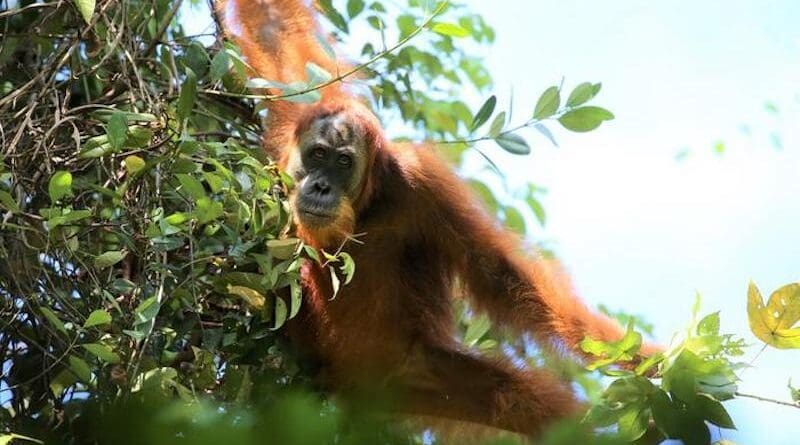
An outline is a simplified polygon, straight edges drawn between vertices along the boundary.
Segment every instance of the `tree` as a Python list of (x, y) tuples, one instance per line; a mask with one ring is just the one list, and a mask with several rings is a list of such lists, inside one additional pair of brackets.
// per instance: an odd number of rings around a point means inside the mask
[[(345, 252), (320, 253), (291, 237), (285, 195), (291, 183), (259, 149), (259, 95), (249, 91), (269, 79), (247, 79), (247, 67), (236, 47), (218, 35), (187, 36), (181, 23), (194, 15), (212, 17), (207, 5), (192, 13), (177, 0), (33, 2), (3, 3), (0, 55), (0, 138), (0, 288), (2, 376), (0, 380), (0, 442), (142, 443), (181, 440), (188, 443), (257, 443), (269, 436), (277, 442), (310, 443), (419, 442), (420, 431), (394, 428), (369, 416), (371, 404), (345, 409), (307, 386), (302, 364), (289, 354), (276, 332), (301, 309), (298, 270), (302, 261), (320, 261), (348, 276), (357, 268)], [(370, 29), (380, 44), (364, 43), (359, 70), (384, 120), (405, 123), (406, 137), (434, 139), (457, 167), (465, 156), (482, 155), (491, 167), (491, 157), (474, 144), (487, 139), (513, 154), (527, 154), (530, 146), (517, 130), (531, 127), (553, 140), (547, 121), (556, 121), (571, 131), (591, 131), (614, 115), (600, 107), (585, 105), (600, 91), (600, 83), (580, 83), (567, 94), (561, 85), (545, 88), (533, 113), (517, 121), (490, 96), (475, 110), (453, 93), (469, 89), (477, 96), (487, 96), (492, 80), (479, 60), (461, 49), (462, 42), (489, 46), (495, 37), (492, 28), (460, 5), (411, 0), (402, 8), (390, 2), (351, 0), (343, 4), (320, 1), (335, 39), (345, 39), (351, 29)], [(619, 344), (586, 341), (584, 347), (602, 358), (592, 366), (618, 378), (601, 396), (596, 378), (571, 365), (570, 371), (596, 402), (586, 419), (594, 425), (619, 425), (614, 441), (639, 439), (653, 417), (662, 436), (683, 438), (689, 443), (707, 443), (705, 419), (727, 428), (731, 421), (718, 401), (733, 396), (735, 375), (729, 358), (741, 350), (741, 342), (719, 334), (718, 316), (713, 314), (696, 323), (686, 342), (633, 373), (620, 373), (609, 366), (635, 352), (642, 338), (632, 330)], [(471, 181), (492, 211), (521, 233), (532, 216), (543, 224), (545, 215), (532, 186), (516, 200), (499, 197), (479, 179)], [(460, 316), (465, 342), (474, 347), (525, 349), (525, 339), (507, 339), (465, 308)], [(308, 83), (295, 85), (295, 100), (314, 100), (314, 88), (335, 74), (320, 73)], [(582, 432), (572, 428), (554, 433), (553, 443), (568, 443)], [(659, 387), (643, 376), (657, 367), (664, 380)], [(779, 329), (788, 329), (795, 321), (787, 319)], [(287, 300), (276, 294), (288, 288)]]

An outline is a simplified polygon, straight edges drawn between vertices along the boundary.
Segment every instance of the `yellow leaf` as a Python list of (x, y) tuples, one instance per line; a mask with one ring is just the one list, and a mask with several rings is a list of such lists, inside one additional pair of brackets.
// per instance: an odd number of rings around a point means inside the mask
[(800, 328), (791, 327), (800, 320), (800, 283), (793, 283), (782, 287), (772, 293), (766, 305), (763, 303), (763, 298), (755, 284), (751, 282), (748, 289), (748, 303), (747, 308), (750, 327), (752, 332), (761, 340), (774, 347), (783, 349), (800, 348)]
[(247, 304), (253, 307), (258, 308), (263, 308), (265, 301), (265, 297), (259, 292), (253, 289), (244, 286), (228, 285), (227, 288), (228, 293), (239, 296), (245, 300)]

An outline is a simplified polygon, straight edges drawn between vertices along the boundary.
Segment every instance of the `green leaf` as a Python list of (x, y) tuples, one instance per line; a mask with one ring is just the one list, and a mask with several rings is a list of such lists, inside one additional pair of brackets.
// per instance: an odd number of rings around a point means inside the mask
[(715, 336), (719, 335), (720, 327), (720, 317), (719, 312), (720, 311), (710, 314), (705, 317), (699, 322), (696, 330), (697, 334), (701, 336), (708, 335)]
[(196, 206), (194, 214), (199, 224), (206, 224), (215, 220), (223, 216), (224, 212), (223, 204), (221, 202), (213, 201), (207, 197), (202, 197), (196, 201)]
[(80, 345), (89, 352), (104, 362), (114, 364), (120, 362), (120, 356), (113, 351), (109, 346), (103, 344), (95, 343), (89, 343)]
[(348, 16), (352, 19), (362, 12), (364, 10), (365, 4), (364, 0), (348, 0), (347, 6)]
[(279, 297), (275, 297), (274, 320), (274, 326), (269, 329), (275, 330), (279, 329), (287, 321), (288, 317), (288, 310), (285, 302)]
[(88, 384), (91, 380), (92, 375), (90, 366), (82, 359), (71, 354), (68, 358), (70, 368), (81, 381)]
[(704, 419), (717, 426), (728, 429), (736, 429), (735, 425), (727, 411), (720, 402), (705, 394), (698, 394), (693, 407), (701, 414)]
[(127, 254), (126, 250), (119, 250), (115, 251), (108, 251), (96, 257), (94, 261), (94, 266), (99, 269), (103, 269), (111, 266), (119, 262), (124, 259)]
[(787, 384), (790, 393), (790, 397), (793, 401), (797, 403), (800, 402), (800, 388), (796, 388), (792, 386), (792, 384), (791, 379), (790, 379)]
[(208, 70), (210, 60), (207, 52), (205, 48), (202, 44), (195, 40), (190, 43), (187, 48), (184, 45), (184, 53), (180, 60), (185, 67), (187, 71), (191, 70), (196, 77), (202, 79), (206, 74)]
[(52, 325), (59, 331), (65, 334), (68, 333), (64, 324), (55, 314), (52, 310), (46, 307), (41, 306), (39, 309), (47, 320)]
[(522, 155), (529, 154), (531, 150), (526, 141), (521, 137), (513, 133), (509, 133), (498, 136), (495, 140), (500, 147), (513, 154)]
[(496, 97), (493, 95), (487, 99), (473, 118), (470, 127), (470, 131), (474, 131), (484, 124), (491, 116), (494, 111), (497, 102)]
[(340, 30), (346, 33), (349, 33), (348, 23), (340, 13), (336, 9), (332, 4), (331, 0), (319, 0), (318, 3), (323, 13), (331, 22), (335, 26)]
[(154, 319), (158, 314), (160, 310), (160, 305), (156, 296), (151, 296), (140, 303), (137, 307), (134, 312), (136, 319), (135, 325), (146, 323)]
[(434, 24), (431, 28), (431, 30), (439, 34), (451, 37), (460, 38), (466, 37), (470, 34), (468, 30), (456, 24), (450, 23), (445, 23), (442, 22)]
[(800, 283), (793, 283), (782, 287), (773, 292), (765, 306), (761, 295), (755, 284), (751, 281), (748, 291), (748, 304), (747, 309), (749, 322), (751, 330), (759, 339), (772, 346), (781, 349), (800, 348), (800, 327), (793, 327), (800, 319)]
[(96, 0), (75, 0), (76, 6), (85, 22), (88, 24), (90, 23), (95, 9), (96, 4)]
[(228, 73), (232, 65), (231, 58), (227, 51), (219, 51), (214, 57), (211, 62), (210, 71), (210, 78), (214, 81), (220, 80), (224, 75)]
[(504, 210), (505, 214), (505, 223), (507, 227), (517, 233), (524, 234), (525, 232), (525, 224), (524, 219), (521, 214), (516, 208), (511, 206), (507, 206)]
[(634, 404), (626, 407), (623, 414), (619, 417), (618, 424), (618, 434), (623, 441), (627, 442), (631, 442), (639, 438), (646, 432), (648, 423), (650, 416), (650, 411), (640, 404)]
[(290, 281), (290, 306), (289, 317), (290, 319), (295, 317), (299, 311), (302, 301), (302, 289), (300, 283), (297, 281)]
[(108, 135), (104, 134), (89, 138), (79, 152), (79, 158), (84, 159), (93, 159), (101, 157), (113, 151), (108, 140)]
[(350, 255), (346, 252), (342, 252), (338, 255), (342, 261), (341, 270), (345, 275), (345, 284), (349, 284), (352, 279), (354, 275), (356, 266), (354, 261)]
[(556, 113), (560, 105), (560, 101), (559, 88), (556, 86), (551, 86), (544, 91), (540, 96), (535, 107), (533, 118), (539, 120), (545, 119)]
[(15, 200), (11, 195), (11, 194), (5, 191), (0, 190), (0, 206), (12, 212), (16, 213), (21, 210), (19, 206)]
[(103, 325), (111, 323), (112, 317), (106, 310), (102, 309), (97, 309), (92, 312), (87, 318), (83, 326), (85, 328), (96, 326)]
[(276, 258), (284, 260), (293, 257), (297, 251), (298, 246), (301, 243), (299, 239), (295, 238), (285, 238), (287, 239), (273, 240), (268, 240), (266, 244), (270, 254)]
[(55, 202), (66, 196), (72, 196), (72, 184), (73, 180), (71, 172), (66, 171), (56, 171), (50, 179), (48, 187), (48, 191), (51, 201)]
[(312, 62), (308, 62), (305, 66), (305, 71), (308, 78), (308, 84), (315, 86), (326, 83), (333, 77), (329, 72), (318, 65)]
[(473, 317), (469, 324), (465, 333), (463, 342), (466, 346), (471, 347), (473, 346), (487, 333), (491, 326), (491, 319), (485, 314), (480, 314), (479, 316)]
[(199, 180), (190, 174), (176, 174), (177, 178), (181, 186), (181, 191), (183, 192), (196, 201), (203, 198), (206, 198), (206, 192), (200, 180)]
[(186, 77), (181, 87), (176, 110), (178, 120), (182, 122), (188, 118), (192, 111), (197, 93), (197, 77), (193, 70), (187, 67), (186, 70)]
[(312, 90), (306, 91), (308, 87), (296, 91), (305, 91), (300, 94), (296, 94), (295, 92), (289, 91), (286, 92), (287, 96), (283, 97), (282, 99), (290, 102), (297, 103), (315, 103), (322, 99), (321, 92), (318, 90)]
[(506, 112), (504, 111), (497, 114), (490, 125), (488, 136), (495, 138), (500, 134), (505, 125), (506, 121)]
[(575, 87), (568, 98), (566, 105), (569, 107), (575, 107), (581, 105), (590, 100), (599, 92), (601, 84), (593, 84), (589, 82), (584, 82)]
[(558, 119), (562, 126), (569, 130), (577, 132), (585, 132), (593, 130), (600, 126), (603, 121), (612, 120), (615, 116), (610, 112), (600, 107), (592, 106), (586, 106), (573, 109), (563, 115)]
[(128, 126), (126, 114), (122, 112), (116, 111), (112, 115), (106, 127), (106, 132), (108, 137), (108, 141), (112, 149), (116, 151), (122, 149), (124, 146), (126, 141)]

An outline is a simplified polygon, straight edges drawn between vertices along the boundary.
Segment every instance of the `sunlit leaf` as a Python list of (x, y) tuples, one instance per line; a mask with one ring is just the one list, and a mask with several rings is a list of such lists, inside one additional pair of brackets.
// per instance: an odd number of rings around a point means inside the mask
[(568, 97), (566, 104), (569, 107), (575, 107), (581, 105), (590, 100), (599, 92), (600, 84), (593, 84), (589, 82), (584, 82), (575, 87)]
[(340, 269), (345, 276), (345, 284), (349, 284), (354, 276), (356, 266), (355, 262), (349, 254), (345, 252), (340, 252), (339, 256), (342, 262)]
[(134, 311), (136, 318), (136, 324), (141, 324), (149, 322), (157, 316), (160, 310), (160, 305), (156, 296), (151, 296), (140, 303)]
[(800, 283), (794, 283), (781, 287), (771, 295), (765, 306), (762, 297), (755, 284), (751, 282), (748, 289), (748, 302), (747, 309), (749, 322), (751, 330), (759, 339), (774, 347), (783, 349), (794, 348), (800, 348), (800, 327), (793, 327), (800, 319)]
[(481, 314), (472, 318), (469, 323), (466, 330), (463, 341), (465, 345), (470, 347), (473, 346), (487, 333), (491, 326), (491, 321), (487, 314)]
[(506, 122), (506, 111), (501, 111), (503, 112), (498, 113), (492, 121), (488, 134), (489, 137), (495, 138), (499, 136), (505, 126)]
[(97, 343), (89, 343), (80, 345), (89, 352), (104, 362), (113, 364), (121, 362), (120, 356), (113, 351), (109, 346)]
[(469, 36), (469, 31), (460, 26), (456, 24), (450, 23), (435, 23), (431, 28), (431, 30), (439, 34), (443, 35), (457, 38), (461, 38)]
[(102, 309), (97, 309), (92, 312), (87, 318), (84, 324), (84, 328), (108, 324), (112, 322), (112, 317), (106, 310)]
[(540, 96), (535, 107), (534, 113), (533, 115), (534, 119), (541, 120), (549, 117), (556, 113), (560, 105), (560, 100), (559, 89), (557, 86), (553, 86), (546, 89)]
[(558, 120), (562, 125), (566, 129), (577, 132), (586, 132), (597, 128), (605, 121), (614, 119), (614, 115), (610, 112), (600, 107), (592, 106), (585, 106), (583, 107), (575, 108), (561, 116)]
[(140, 157), (135, 155), (128, 155), (124, 161), (125, 167), (129, 174), (134, 174), (140, 171), (144, 168), (146, 164), (144, 160)]
[(256, 290), (244, 286), (228, 285), (227, 290), (228, 293), (241, 297), (249, 306), (259, 309), (264, 307), (266, 300), (265, 296)]
[(66, 196), (72, 196), (72, 185), (73, 179), (72, 174), (68, 171), (56, 171), (49, 180), (48, 191), (49, 195), (52, 202), (55, 202)]
[(96, 4), (96, 0), (75, 0), (76, 6), (85, 22), (88, 24), (90, 23), (95, 9)]

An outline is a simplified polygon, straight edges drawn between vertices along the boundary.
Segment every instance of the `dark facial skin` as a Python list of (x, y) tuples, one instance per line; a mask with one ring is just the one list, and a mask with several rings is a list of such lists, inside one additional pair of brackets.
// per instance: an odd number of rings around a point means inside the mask
[(343, 200), (348, 198), (351, 202), (356, 199), (364, 169), (366, 155), (362, 136), (357, 128), (340, 115), (322, 117), (313, 123), (307, 131), (301, 135), (298, 146), (298, 156), (294, 156), (286, 168), (297, 183), (296, 196), (294, 202), (298, 216), (305, 225), (315, 227), (323, 227), (335, 221)]

